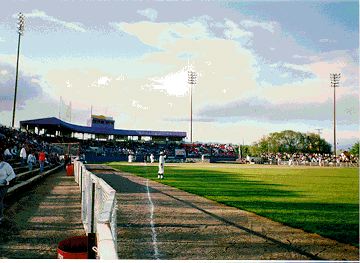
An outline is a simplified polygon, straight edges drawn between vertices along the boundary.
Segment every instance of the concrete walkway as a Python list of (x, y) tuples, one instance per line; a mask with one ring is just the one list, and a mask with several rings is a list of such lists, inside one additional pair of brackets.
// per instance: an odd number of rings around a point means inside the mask
[(43, 258), (44, 259), (53, 259), (57, 258), (57, 249), (58, 243), (62, 240), (73, 236), (85, 234), (81, 219), (80, 192), (78, 185), (75, 182), (73, 176), (66, 176), (65, 170), (47, 176), (42, 180), (37, 182), (38, 185), (26, 190), (25, 192), (16, 194), (9, 197), (5, 197), (5, 203), (9, 204), (5, 212), (5, 223), (0, 228), (0, 258), (18, 259), (22, 258), (33, 259)]
[(231, 260), (266, 260), (359, 260), (359, 252), (358, 248), (297, 229), (291, 228), (245, 211), (223, 205), (189, 193), (143, 178), (120, 172), (100, 170), (93, 172), (106, 181), (117, 191), (118, 211), (118, 250), (120, 259), (167, 259), (188, 260), (192, 259)]

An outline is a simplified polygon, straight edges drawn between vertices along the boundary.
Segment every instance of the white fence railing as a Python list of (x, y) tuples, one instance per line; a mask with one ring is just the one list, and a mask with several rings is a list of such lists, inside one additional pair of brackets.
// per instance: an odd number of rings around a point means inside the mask
[(100, 259), (118, 259), (117, 252), (117, 240), (116, 217), (116, 211), (117, 207), (116, 198), (116, 191), (112, 188), (102, 179), (96, 176), (86, 169), (85, 165), (81, 162), (76, 160), (74, 162), (74, 174), (75, 180), (79, 185), (81, 193), (81, 216), (84, 227), (87, 234), (96, 234), (97, 246), (96, 248), (97, 252), (97, 257)]

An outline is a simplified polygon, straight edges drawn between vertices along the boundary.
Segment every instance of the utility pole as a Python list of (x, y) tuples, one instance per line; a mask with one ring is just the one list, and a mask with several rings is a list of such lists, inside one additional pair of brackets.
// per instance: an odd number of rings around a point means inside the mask
[(20, 44), (21, 36), (22, 36), (24, 32), (25, 20), (25, 16), (21, 13), (19, 13), (18, 18), (18, 41), (17, 54), (16, 73), (15, 83), (14, 100), (13, 105), (12, 124), (12, 128), (14, 128), (15, 120), (16, 103), (17, 95), (18, 76), (19, 57), (20, 48)]
[(331, 73), (330, 76), (331, 83), (331, 87), (333, 87), (333, 125), (334, 146), (334, 154), (336, 157), (336, 87), (339, 87), (339, 85), (341, 74), (339, 73)]
[(188, 84), (190, 84), (190, 140), (191, 144), (193, 142), (192, 137), (192, 91), (193, 85), (197, 84), (196, 83), (197, 77), (197, 73), (193, 71), (188, 71)]

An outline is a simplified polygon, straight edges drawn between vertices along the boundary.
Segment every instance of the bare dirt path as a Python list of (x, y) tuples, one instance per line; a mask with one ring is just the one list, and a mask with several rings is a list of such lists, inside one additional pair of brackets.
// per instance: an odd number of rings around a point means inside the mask
[(117, 191), (118, 211), (118, 250), (120, 259), (174, 259), (187, 260), (191, 259), (242, 260), (250, 259), (297, 260), (359, 260), (359, 252), (358, 248), (297, 229), (292, 228), (245, 211), (223, 205), (189, 193), (143, 178), (120, 172), (99, 170), (93, 172), (106, 181)]
[(57, 249), (58, 243), (62, 240), (73, 236), (86, 234), (81, 222), (80, 191), (78, 185), (74, 182), (74, 177), (66, 176), (66, 172), (62, 171), (57, 173), (50, 175), (42, 181), (38, 182), (38, 186), (29, 189), (25, 192), (15, 196), (8, 197), (7, 202), (9, 206), (5, 211), (5, 221), (4, 225), (0, 227), (0, 258), (20, 259), (18, 258), (36, 259), (40, 258), (47, 259), (55, 259), (57, 256)]

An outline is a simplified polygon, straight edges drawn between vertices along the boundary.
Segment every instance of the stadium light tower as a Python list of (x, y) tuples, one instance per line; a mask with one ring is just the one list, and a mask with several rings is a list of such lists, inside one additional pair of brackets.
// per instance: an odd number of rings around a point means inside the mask
[(339, 73), (332, 73), (331, 75), (330, 73), (331, 87), (333, 87), (333, 95), (334, 93), (333, 102), (334, 100), (333, 107), (333, 127), (334, 145), (334, 154), (336, 157), (336, 87), (339, 87), (339, 85), (341, 74)]
[(193, 71), (189, 70), (191, 71), (188, 71), (188, 84), (190, 84), (190, 140), (191, 144), (193, 142), (192, 137), (192, 86), (196, 84), (197, 77), (197, 73)]
[(20, 44), (21, 36), (22, 36), (24, 32), (25, 20), (25, 16), (20, 12), (18, 16), (18, 40), (17, 59), (16, 70), (15, 87), (14, 98), (13, 109), (12, 122), (12, 126), (14, 129), (15, 117), (16, 103), (17, 93), (18, 75), (19, 57), (20, 48)]

